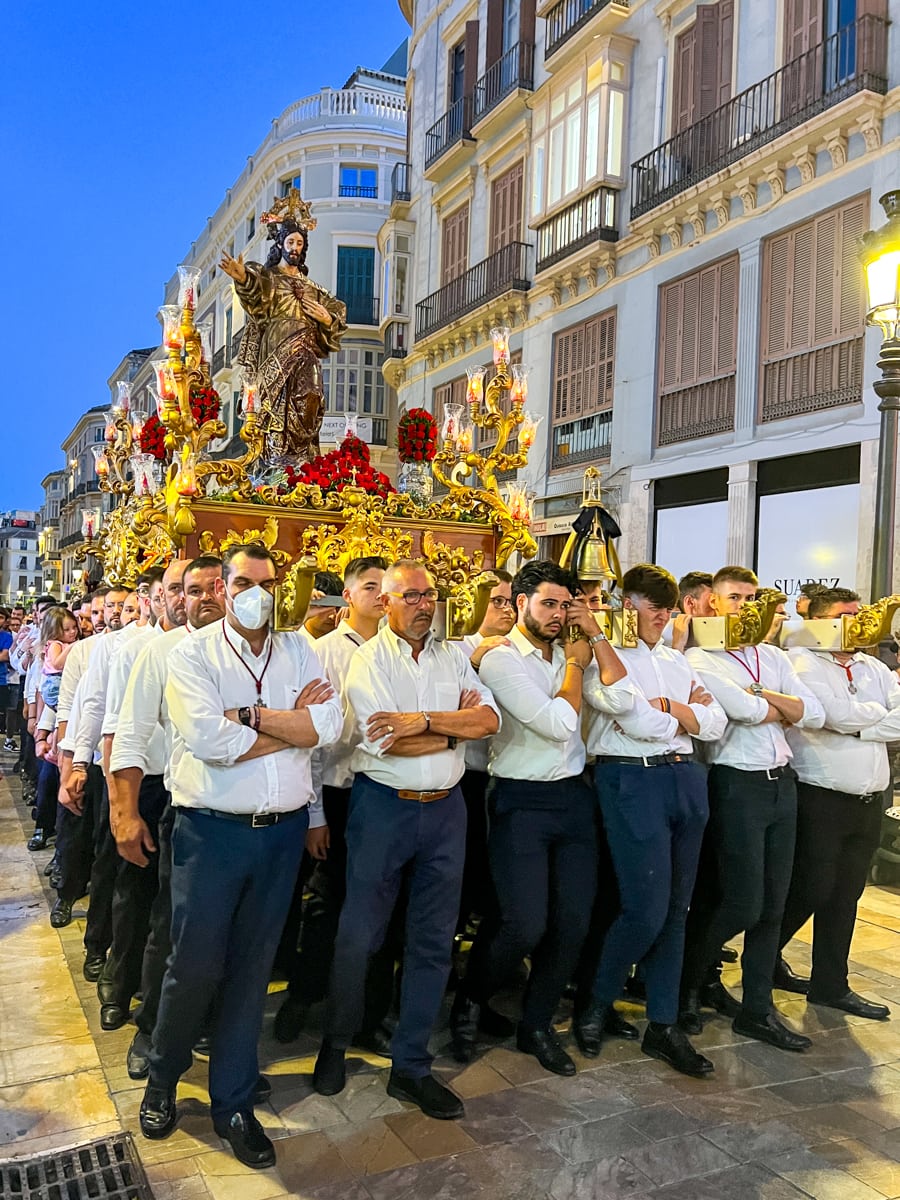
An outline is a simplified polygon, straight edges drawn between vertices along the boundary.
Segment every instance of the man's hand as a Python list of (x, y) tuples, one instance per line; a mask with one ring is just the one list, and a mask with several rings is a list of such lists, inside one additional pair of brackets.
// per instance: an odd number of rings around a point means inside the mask
[(688, 704), (699, 704), (708, 707), (713, 703), (713, 697), (699, 683), (693, 682)]
[(477, 670), (481, 663), (485, 654), (491, 650), (498, 647), (511, 645), (509, 638), (501, 635), (495, 635), (484, 639), (474, 651), (471, 657), (470, 662), (473, 668)]
[(58, 792), (58, 802), (65, 808), (76, 816), (82, 816), (83, 812), (84, 804), (83, 796), (71, 795), (66, 785), (60, 785)]
[(458, 706), (459, 710), (479, 707), (483, 702), (481, 694), (476, 689), (464, 689), (461, 694), (460, 701)]
[(219, 265), (221, 269), (238, 283), (244, 283), (247, 277), (247, 272), (243, 260), (243, 256), (239, 253), (236, 258), (232, 258), (227, 252), (223, 252), (221, 261)]
[(313, 859), (324, 861), (327, 857), (327, 852), (330, 847), (330, 835), (328, 825), (309, 829), (306, 836), (306, 850)]
[(306, 314), (313, 319), (326, 326), (330, 326), (333, 322), (332, 316), (328, 309), (319, 302), (315, 300), (304, 291), (301, 300), (301, 306)]
[(326, 679), (318, 679), (310, 682), (303, 688), (294, 704), (295, 709), (314, 706), (326, 702), (334, 695), (334, 689)]
[(71, 768), (67, 781), (67, 788), (69, 795), (73, 800), (78, 800), (83, 807), (83, 795), (86, 783), (87, 775), (87, 768), (81, 764), (74, 764)]
[(590, 664), (593, 659), (593, 652), (591, 647), (587, 641), (579, 638), (576, 642), (567, 640), (563, 643), (566, 660), (573, 660), (581, 666), (585, 668)]
[(672, 618), (672, 648), (679, 652), (683, 652), (687, 645), (691, 629), (691, 616), (683, 613), (680, 613)]
[(377, 712), (370, 717), (367, 723), (367, 737), (370, 742), (380, 742), (383, 749), (388, 750), (397, 740), (425, 733), (428, 725), (422, 712), (410, 713), (388, 712)]
[(567, 620), (568, 624), (577, 626), (589, 638), (595, 635), (601, 631), (594, 612), (588, 606), (584, 599), (580, 597), (576, 597), (570, 602), (567, 613)]
[(125, 860), (143, 868), (149, 865), (149, 858), (145, 855), (155, 852), (157, 848), (145, 822), (139, 817), (122, 816), (111, 821), (113, 835), (115, 839), (119, 855)]

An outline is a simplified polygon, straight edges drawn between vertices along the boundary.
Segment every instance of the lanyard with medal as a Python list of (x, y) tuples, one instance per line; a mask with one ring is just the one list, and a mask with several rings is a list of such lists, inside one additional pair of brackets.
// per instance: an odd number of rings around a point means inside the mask
[(254, 681), (257, 695), (256, 702), (257, 707), (265, 707), (262, 697), (262, 689), (263, 681), (271, 660), (274, 642), (270, 634), (268, 654), (261, 673), (257, 676), (238, 649), (228, 637), (226, 625), (223, 623), (223, 634), (229, 647)]
[(762, 694), (764, 690), (761, 680), (761, 669), (758, 648), (753, 646), (756, 658), (756, 669), (755, 673), (746, 660), (738, 654), (731, 650), (725, 651), (734, 659), (747, 671), (753, 681), (750, 686), (749, 691), (754, 695), (758, 696)]
[(853, 679), (852, 672), (852, 662), (846, 663), (840, 662), (832, 653), (831, 657), (833, 663), (845, 672), (848, 682), (848, 691), (853, 695), (857, 695), (858, 689)]

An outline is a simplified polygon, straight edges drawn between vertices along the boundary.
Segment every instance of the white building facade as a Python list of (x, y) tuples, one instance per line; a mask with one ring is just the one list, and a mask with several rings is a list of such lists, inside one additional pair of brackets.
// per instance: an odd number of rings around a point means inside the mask
[(557, 556), (578, 506), (584, 466), (599, 465), (624, 532), (619, 553), (625, 564), (652, 558), (679, 574), (734, 562), (756, 565), (762, 578), (793, 592), (810, 577), (866, 589), (870, 566), (879, 414), (873, 389), (880, 335), (864, 330), (865, 293), (856, 251), (861, 233), (884, 222), (877, 197), (897, 185), (896, 156), (900, 101), (900, 48), (887, 23), (900, 15), (899, 0), (523, 0), (453, 0), (444, 4), (400, 2), (412, 26), (407, 92), (410, 109), (409, 157), (381, 241), (404, 237), (411, 281), (408, 319), (385, 324), (386, 376), (406, 406), (423, 404), (439, 414), (444, 399), (461, 397), (467, 367), (490, 362), (489, 329), (502, 322), (512, 327), (511, 349), (531, 368), (528, 408), (544, 418), (525, 478), (536, 494), (536, 526), (544, 555)]
[(39, 513), (32, 510), (11, 510), (0, 515), (0, 603), (9, 606), (18, 603), (29, 604), (32, 599), (43, 590), (41, 569), (38, 561)]

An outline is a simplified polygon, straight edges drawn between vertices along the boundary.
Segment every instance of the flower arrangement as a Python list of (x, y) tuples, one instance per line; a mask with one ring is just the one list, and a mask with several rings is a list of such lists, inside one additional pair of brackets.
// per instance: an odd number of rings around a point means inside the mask
[[(218, 419), (220, 411), (220, 397), (214, 388), (196, 385), (191, 388), (191, 412), (196, 422), (201, 426), (208, 421)], [(140, 448), (143, 453), (150, 454), (157, 460), (165, 459), (166, 452), (164, 442), (166, 430), (157, 413), (152, 413), (144, 423), (140, 435)]]
[(299, 484), (319, 486), (323, 492), (342, 491), (346, 486), (354, 485), (373, 495), (383, 498), (395, 490), (388, 477), (371, 466), (369, 446), (358, 437), (348, 436), (337, 448), (296, 469), (290, 466), (284, 467), (285, 483), (277, 488), (281, 492), (289, 492)]
[(430, 412), (423, 408), (415, 408), (407, 411), (400, 418), (398, 429), (398, 456), (401, 463), (429, 462), (436, 456), (438, 433), (436, 421)]

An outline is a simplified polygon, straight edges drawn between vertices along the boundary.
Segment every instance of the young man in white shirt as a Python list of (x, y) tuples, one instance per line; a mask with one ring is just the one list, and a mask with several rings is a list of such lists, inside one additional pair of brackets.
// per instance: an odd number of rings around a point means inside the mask
[[(344, 723), (340, 740), (315, 752), (320, 773), (323, 807), (328, 829), (328, 845), (322, 849), (307, 885), (311, 894), (304, 909), (297, 952), (289, 978), (287, 994), (274, 1020), (274, 1036), (280, 1043), (294, 1042), (303, 1028), (309, 1007), (326, 996), (339, 918), (346, 887), (347, 850), (345, 833), (354, 772), (351, 764), (357, 738), (355, 716), (346, 693), (346, 677), (354, 653), (377, 633), (383, 613), (382, 580), (388, 564), (383, 557), (371, 556), (350, 560), (345, 570), (343, 596), (348, 606), (346, 618), (314, 643), (327, 678), (341, 699)], [(389, 1053), (390, 1035), (382, 1023), (390, 1008), (393, 988), (394, 945), (386, 945), (374, 955), (366, 981), (366, 1005), (360, 1030), (354, 1034), (353, 1046), (384, 1055)]]
[(492, 735), (499, 726), (499, 715), (490, 693), (479, 681), (463, 652), (450, 641), (436, 642), (430, 631), (438, 596), (432, 576), (422, 564), (404, 559), (387, 569), (381, 586), (387, 624), (352, 655), (345, 690), (356, 716), (359, 742), (350, 764), (355, 772), (347, 828), (347, 889), (335, 947), (324, 1038), (315, 1067), (314, 1086), (321, 1095), (336, 1095), (346, 1085), (345, 1054), (362, 1019), (365, 977), (372, 954), (381, 946), (405, 877), (408, 888), (406, 930), (399, 1020), (391, 1045), (393, 1064), (387, 1091), (394, 1098), (411, 1101), (432, 1117), (454, 1119), (465, 1115), (461, 1101), (430, 1074), (433, 1057), (427, 1049), (448, 979), (465, 853), (465, 808), (459, 784), (465, 767), (463, 741)]
[(726, 725), (726, 714), (700, 684), (684, 655), (664, 645), (662, 636), (678, 598), (678, 586), (670, 573), (652, 564), (638, 564), (625, 574), (622, 585), (625, 607), (637, 611), (639, 646), (617, 652), (628, 675), (607, 687), (593, 670), (585, 678), (585, 698), (599, 713), (591, 728), (588, 750), (595, 756), (595, 784), (618, 884), (621, 910), (606, 936), (594, 985), (592, 1007), (580, 1017), (581, 1037), (593, 1049), (634, 962), (643, 963), (649, 1022), (642, 1045), (643, 1051), (688, 1075), (702, 1077), (713, 1070), (712, 1062), (696, 1052), (677, 1023), (686, 918), (694, 884), (702, 838), (708, 815), (706, 770), (694, 760), (692, 737), (709, 744), (721, 737)]
[[(890, 804), (891, 774), (886, 743), (900, 740), (900, 684), (895, 673), (874, 655), (796, 647), (788, 650), (792, 667), (825, 708), (825, 726), (816, 730), (788, 729), (798, 781), (798, 822), (793, 872), (781, 928), (781, 949), (810, 917), (814, 917), (811, 978), (797, 977), (781, 959), (775, 970), (775, 987), (808, 995), (809, 1001), (868, 1019), (888, 1019), (891, 1010), (885, 1005), (871, 1002), (849, 989), (848, 960), (859, 898), (865, 886), (869, 865), (879, 842), (883, 809)], [(807, 619), (837, 619), (858, 614), (860, 597), (853, 591), (838, 588), (819, 590), (810, 600)]]
[(169, 777), (175, 819), (172, 837), (172, 951), (168, 961), (150, 1058), (150, 1076), (140, 1110), (141, 1132), (150, 1139), (167, 1137), (177, 1121), (176, 1086), (192, 1061), (192, 1051), (213, 1003), (209, 1081), (212, 1119), (217, 1133), (229, 1142), (238, 1160), (256, 1169), (274, 1165), (275, 1151), (253, 1112), (259, 1077), (257, 1046), (272, 963), (293, 891), (308, 826), (310, 846), (320, 845), (328, 835), (312, 788), (311, 749), (335, 741), (341, 730), (341, 708), (313, 652), (297, 633), (277, 633), (271, 628), (277, 568), (269, 552), (258, 545), (233, 546), (223, 558), (226, 618), (183, 639), (170, 655), (165, 697), (173, 732)]
[[(524, 958), (531, 955), (531, 969), (517, 1035), (517, 1048), (536, 1057), (544, 1069), (560, 1075), (574, 1075), (576, 1065), (561, 1046), (552, 1021), (564, 990), (575, 970), (588, 929), (594, 900), (597, 864), (595, 800), (585, 774), (585, 748), (582, 736), (582, 699), (585, 669), (596, 659), (605, 681), (611, 683), (626, 674), (583, 599), (574, 598), (575, 579), (552, 561), (527, 563), (514, 578), (511, 591), (518, 618), (507, 645), (490, 650), (483, 658), (479, 672), (500, 707), (503, 720), (490, 748), (489, 830), (488, 853), (499, 913), (480, 928), (450, 1016), (454, 1058), (469, 1061), (484, 1008)], [(587, 637), (573, 642), (567, 637), (568, 626), (577, 626)]]
[[(699, 1031), (701, 999), (732, 1019), (735, 1032), (793, 1052), (808, 1049), (811, 1040), (787, 1028), (772, 1008), (772, 978), (779, 946), (780, 928), (792, 869), (796, 824), (796, 776), (790, 765), (791, 753), (784, 727), (820, 728), (824, 720), (823, 708), (796, 676), (784, 651), (765, 643), (736, 651), (689, 648), (686, 657), (703, 686), (716, 698), (730, 720), (722, 739), (708, 746), (710, 813), (707, 835), (718, 874), (716, 880), (698, 880), (687, 925), (681, 1022), (688, 1033)], [(717, 615), (737, 613), (744, 602), (755, 597), (759, 580), (747, 567), (724, 567), (714, 576), (712, 604)], [(707, 984), (723, 945), (743, 931), (741, 1005), (719, 984)]]

